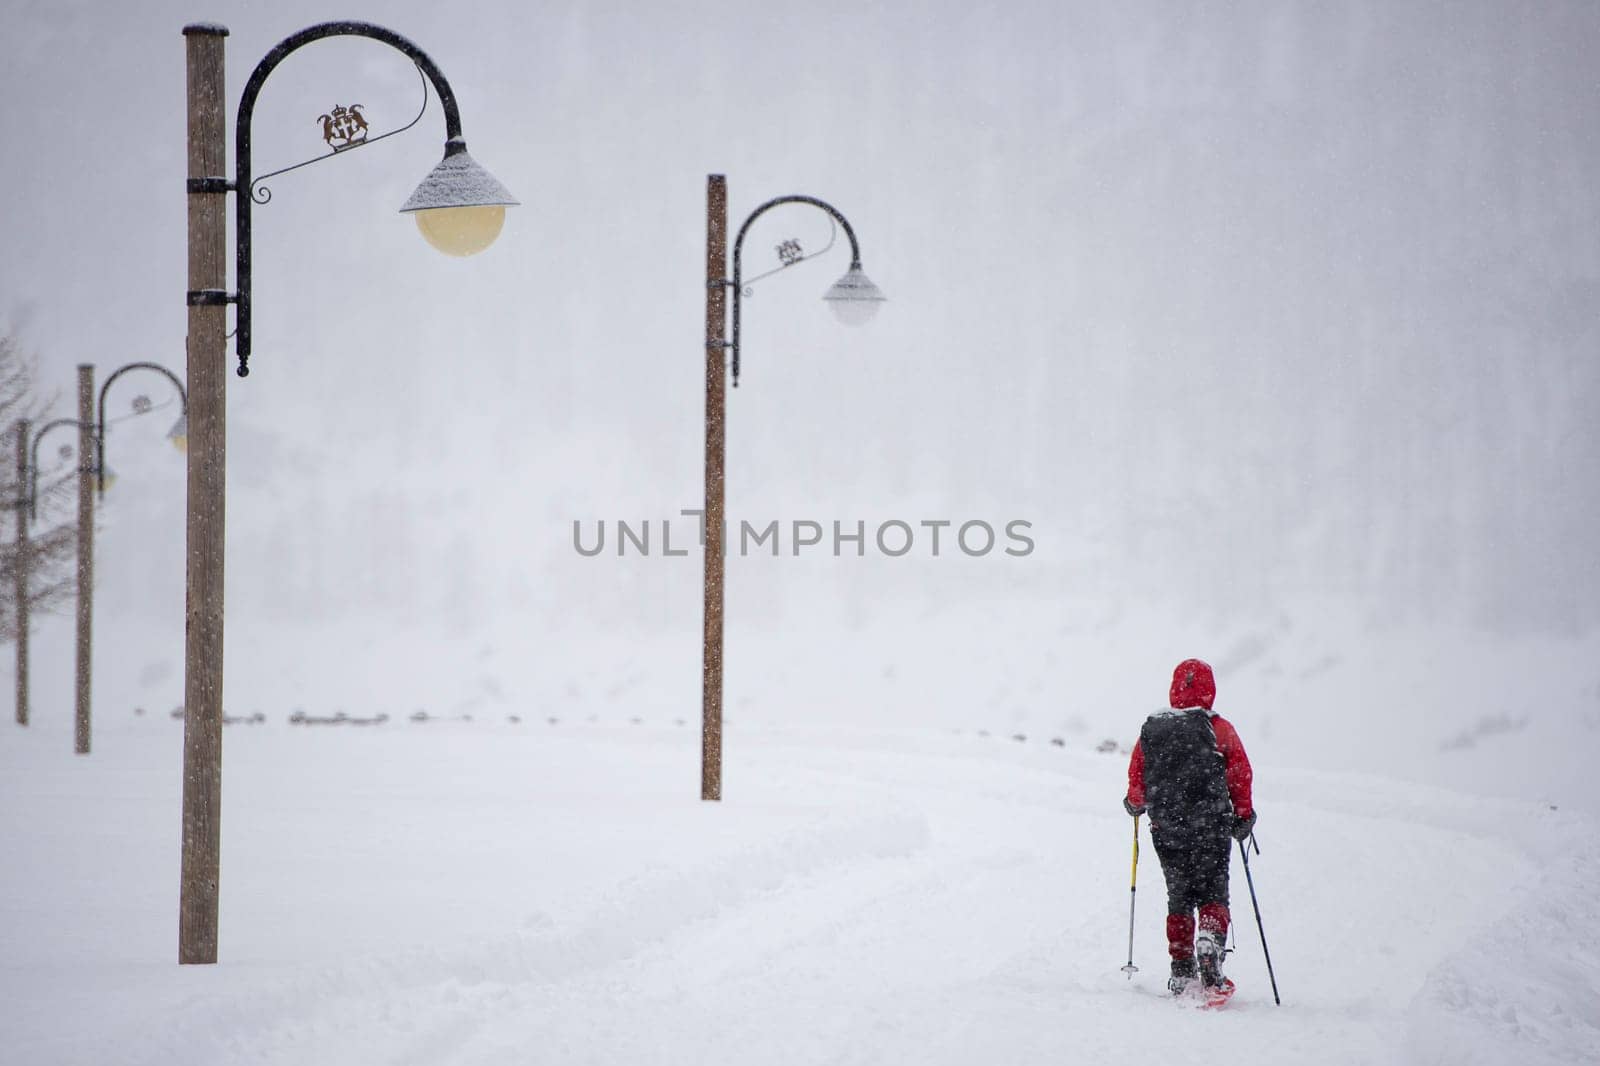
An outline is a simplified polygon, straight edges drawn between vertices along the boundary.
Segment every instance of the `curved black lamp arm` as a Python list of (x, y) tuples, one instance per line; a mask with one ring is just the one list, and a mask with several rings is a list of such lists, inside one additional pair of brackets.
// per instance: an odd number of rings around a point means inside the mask
[(248, 376), (248, 360), (251, 353), (251, 167), (250, 129), (255, 103), (265, 79), (290, 54), (304, 45), (332, 36), (362, 36), (388, 44), (409, 57), (432, 83), (443, 109), (446, 125), (446, 156), (465, 149), (458, 106), (451, 87), (433, 60), (410, 40), (384, 27), (361, 21), (333, 21), (306, 28), (281, 41), (259, 62), (246, 84), (240, 103), (235, 130), (235, 154), (236, 174), (232, 189), (236, 195), (236, 293), (232, 298), (236, 305), (236, 350), (239, 362), (237, 372), (240, 377)]
[(97, 491), (103, 496), (105, 489), (105, 433), (107, 424), (106, 413), (106, 398), (110, 387), (117, 378), (127, 372), (139, 369), (153, 370), (165, 375), (178, 390), (182, 414), (187, 415), (187, 393), (182, 380), (168, 368), (152, 362), (133, 362), (119, 368), (107, 377), (100, 390), (98, 404), (98, 421), (95, 427), (97, 453), (99, 460), (97, 471)]
[(843, 228), (851, 247), (851, 269), (860, 269), (861, 261), (858, 240), (848, 220), (834, 207), (822, 200), (804, 195), (789, 195), (770, 200), (754, 210), (741, 226), (736, 237), (733, 250), (732, 313), (731, 369), (733, 384), (737, 388), (740, 369), (740, 332), (742, 291), (742, 246), (747, 232), (758, 217), (774, 207), (789, 203), (803, 203), (815, 206), (825, 211)]
[[(40, 442), (50, 431), (63, 426), (76, 426), (81, 428), (83, 424), (79, 419), (61, 418), (50, 422), (41, 427), (35, 435), (31, 447), (27, 491), (27, 506), (30, 521), (36, 521), (37, 510), (38, 454)], [(85, 459), (80, 455), (80, 466)], [(90, 428), (92, 432), (96, 428), (91, 425)]]

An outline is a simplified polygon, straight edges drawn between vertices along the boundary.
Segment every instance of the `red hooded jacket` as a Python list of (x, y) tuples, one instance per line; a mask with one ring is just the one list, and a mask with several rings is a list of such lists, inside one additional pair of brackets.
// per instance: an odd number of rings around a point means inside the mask
[[(1199, 660), (1191, 659), (1179, 664), (1175, 671), (1169, 695), (1170, 706), (1176, 709), (1203, 708), (1211, 722), (1219, 751), (1225, 759), (1225, 779), (1236, 817), (1247, 818), (1253, 813), (1252, 788), (1253, 772), (1245, 750), (1234, 727), (1211, 709), (1215, 695), (1214, 675), (1209, 665)], [(1140, 743), (1135, 743), (1128, 770), (1128, 802), (1135, 807), (1145, 807), (1144, 755)]]

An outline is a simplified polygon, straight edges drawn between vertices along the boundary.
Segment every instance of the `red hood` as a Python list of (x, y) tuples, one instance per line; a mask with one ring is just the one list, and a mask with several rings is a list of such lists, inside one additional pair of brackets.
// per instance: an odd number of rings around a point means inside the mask
[(1170, 706), (1175, 709), (1202, 707), (1208, 710), (1212, 708), (1215, 696), (1215, 683), (1212, 668), (1206, 663), (1197, 659), (1189, 659), (1181, 663), (1175, 668), (1169, 696)]

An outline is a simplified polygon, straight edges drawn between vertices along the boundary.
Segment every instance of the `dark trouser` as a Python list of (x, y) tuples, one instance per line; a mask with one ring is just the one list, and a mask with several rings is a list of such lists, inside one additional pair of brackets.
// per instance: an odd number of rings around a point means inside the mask
[(1166, 882), (1168, 901), (1167, 931), (1170, 956), (1177, 961), (1193, 957), (1196, 927), (1195, 912), (1199, 914), (1199, 929), (1216, 933), (1219, 941), (1225, 937), (1229, 924), (1229, 900), (1230, 836), (1222, 830), (1173, 837), (1153, 828), (1152, 837)]

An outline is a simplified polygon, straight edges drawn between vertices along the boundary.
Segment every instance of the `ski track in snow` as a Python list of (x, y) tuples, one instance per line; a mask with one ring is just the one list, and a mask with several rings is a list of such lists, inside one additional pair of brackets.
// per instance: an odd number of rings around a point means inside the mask
[[(177, 968), (163, 959), (93, 976), (91, 991), (141, 982), (140, 1011), (109, 1012), (66, 1032), (39, 1019), (70, 1018), (77, 974), (0, 970), (7, 1001), (24, 1003), (19, 1062), (457, 1064), (599, 1062), (926, 1063), (1116, 1061), (1136, 1047), (1141, 1059), (1182, 1060), (1200, 1041), (1246, 1063), (1557, 1062), (1591, 1061), (1600, 1028), (1593, 986), (1600, 967), (1593, 826), (1583, 819), (1376, 779), (1269, 771), (1260, 783), (1263, 853), (1251, 861), (1285, 1005), (1274, 1007), (1240, 863), (1232, 873), (1238, 951), (1228, 965), (1241, 991), (1224, 1011), (1197, 1011), (1164, 995), (1163, 886), (1147, 834), (1141, 854), (1134, 980), (1118, 972), (1127, 950), (1128, 820), (1116, 808), (1122, 757), (1032, 752), (944, 740), (833, 742), (776, 733), (730, 740), (729, 796), (719, 808), (683, 800), (694, 751), (618, 737), (591, 742), (547, 741), (472, 777), (484, 804), (505, 804), (493, 787), (504, 771), (538, 798), (541, 774), (564, 770), (598, 794), (611, 784), (679, 814), (681, 854), (611, 881), (592, 873), (581, 906), (554, 905), (566, 855), (550, 853), (545, 876), (508, 885), (462, 871), (462, 897), (527, 903), (522, 924), (458, 935), (447, 919), (397, 910), (388, 946), (341, 961), (298, 962), (292, 954), (231, 961), (214, 968)], [(567, 796), (568, 809), (594, 820), (569, 848), (623, 840), (642, 810), (632, 799), (612, 809)], [(90, 779), (132, 795), (140, 770)], [(414, 762), (449, 773), (426, 740)], [(375, 769), (370, 790), (399, 803)], [(359, 769), (338, 787), (361, 793)], [(341, 926), (331, 921), (318, 934), (336, 941)], [(40, 798), (62, 799), (39, 777)], [(456, 791), (434, 781), (429, 797)], [(265, 914), (292, 921), (293, 907)]]

